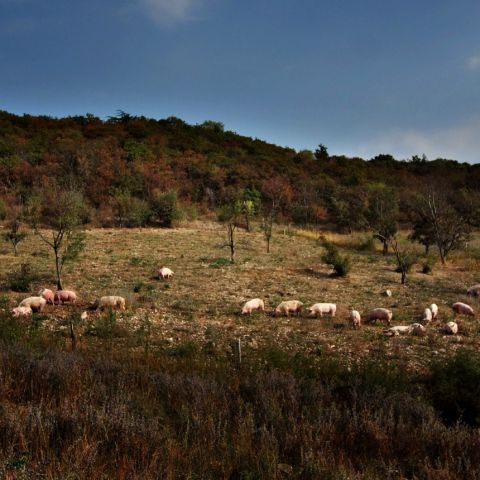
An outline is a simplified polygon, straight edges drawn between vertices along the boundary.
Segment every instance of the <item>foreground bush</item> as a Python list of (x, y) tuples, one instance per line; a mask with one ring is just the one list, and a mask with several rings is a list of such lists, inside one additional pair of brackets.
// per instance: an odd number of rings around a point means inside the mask
[[(349, 368), (335, 361), (288, 354), (276, 348), (258, 352), (259, 358), (246, 360), (240, 368), (227, 360), (203, 355), (198, 348), (189, 349), (189, 355), (158, 352), (156, 356), (110, 351), (63, 352), (51, 346), (33, 342), (33, 334), (16, 329), (0, 342), (0, 472), (2, 476), (22, 474), (22, 478), (215, 479), (280, 479), (286, 477), (308, 479), (328, 478), (371, 479), (402, 478), (435, 479), (475, 479), (480, 477), (480, 438), (477, 431), (462, 422), (475, 423), (480, 407), (467, 383), (478, 390), (479, 358), (466, 353), (422, 375), (412, 374), (392, 365), (365, 362)], [(455, 400), (462, 408), (453, 411), (447, 406)], [(8, 322), (2, 327), (13, 329)]]

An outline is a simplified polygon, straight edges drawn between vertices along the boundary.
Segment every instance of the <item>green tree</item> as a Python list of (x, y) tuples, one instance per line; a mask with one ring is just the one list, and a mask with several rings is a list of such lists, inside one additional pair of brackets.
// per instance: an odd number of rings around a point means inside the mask
[(14, 255), (17, 256), (18, 252), (17, 250), (18, 244), (24, 240), (27, 236), (27, 233), (21, 230), (21, 226), (24, 221), (24, 214), (23, 207), (19, 206), (10, 207), (9, 219), (7, 225), (7, 231), (3, 235), (4, 239), (12, 244), (14, 251)]
[(365, 201), (362, 195), (354, 190), (341, 187), (335, 189), (333, 193), (328, 198), (328, 209), (330, 217), (335, 224), (341, 231), (345, 231), (351, 233), (355, 230), (359, 230), (363, 229), (367, 226)]
[(247, 232), (251, 232), (251, 220), (258, 212), (260, 208), (261, 202), (261, 195), (259, 191), (255, 189), (246, 188), (243, 192), (241, 199), (241, 208), (245, 219)]
[(211, 130), (219, 133), (224, 132), (224, 125), (222, 122), (210, 120), (208, 120), (203, 122), (200, 126), (203, 128)]
[(29, 218), (35, 232), (42, 241), (51, 248), (54, 254), (57, 289), (63, 289), (62, 275), (65, 264), (75, 261), (84, 248), (86, 237), (83, 227), (88, 215), (82, 193), (77, 190), (63, 190), (57, 186), (42, 191), (39, 196), (31, 197), (29, 205)]
[(315, 150), (314, 155), (317, 160), (328, 160), (329, 156), (327, 147), (323, 144), (319, 144), (317, 149)]

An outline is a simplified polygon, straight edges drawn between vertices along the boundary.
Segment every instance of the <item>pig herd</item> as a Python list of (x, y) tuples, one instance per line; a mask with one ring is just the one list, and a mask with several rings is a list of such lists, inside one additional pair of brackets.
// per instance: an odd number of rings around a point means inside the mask
[[(393, 336), (404, 334), (423, 335), (429, 323), (438, 318), (438, 306), (432, 303), (429, 307), (425, 308), (420, 322), (405, 326), (401, 325), (390, 327), (393, 316), (392, 310), (384, 308), (376, 308), (370, 311), (364, 318), (364, 323), (370, 323), (380, 321), (385, 322), (389, 328), (383, 331), (386, 335)], [(54, 305), (69, 303), (75, 304), (78, 298), (75, 292), (68, 290), (60, 290), (56, 292), (43, 287), (36, 296), (32, 296), (22, 300), (18, 306), (12, 309), (12, 315), (16, 317), (27, 316), (43, 310), (47, 303)], [(336, 303), (315, 303), (310, 307), (304, 309), (304, 304), (297, 300), (287, 300), (280, 303), (273, 311), (273, 316), (305, 315), (310, 318), (322, 317), (326, 315), (335, 317), (337, 309)], [(89, 309), (93, 310), (100, 309), (125, 310), (126, 302), (123, 297), (111, 295), (102, 297), (89, 305)], [(256, 311), (265, 312), (265, 302), (259, 298), (255, 298), (246, 302), (240, 312), (244, 315), (249, 315)], [(475, 316), (473, 307), (461, 302), (456, 302), (451, 307), (455, 316), (460, 315)], [(352, 308), (349, 313), (348, 320), (351, 327), (356, 330), (362, 326), (362, 317), (359, 311)], [(170, 280), (175, 273), (169, 268), (164, 266), (158, 269), (158, 279)], [(458, 324), (453, 321), (443, 325), (442, 331), (447, 334), (458, 334)], [(467, 295), (476, 297), (480, 296), (480, 283), (467, 289)], [(385, 295), (392, 296), (391, 290), (387, 290)]]
[[(55, 294), (52, 290), (45, 288), (41, 288), (37, 295), (29, 297), (21, 301), (19, 305), (11, 310), (12, 316), (17, 317), (28, 316), (42, 311), (47, 304), (55, 305), (68, 303), (75, 304), (78, 298), (76, 293), (70, 290), (58, 290)], [(124, 297), (113, 295), (104, 296), (89, 305), (89, 310), (96, 310), (98, 309), (102, 311), (107, 309), (118, 310), (126, 310), (126, 301)], [(170, 268), (163, 266), (158, 269), (158, 279), (168, 280), (172, 278), (174, 273)], [(82, 315), (86, 315), (86, 311)]]
[[(426, 333), (428, 324), (434, 320), (438, 319), (439, 310), (437, 305), (433, 303), (430, 306), (424, 309), (421, 321), (405, 326), (398, 326), (390, 327), (393, 315), (392, 311), (385, 308), (376, 308), (370, 311), (364, 318), (364, 323), (372, 323), (380, 320), (386, 323), (390, 328), (383, 331), (387, 336), (396, 336), (402, 334), (422, 335)], [(301, 316), (304, 311), (306, 316), (311, 318), (316, 317), (321, 317), (325, 314), (335, 318), (337, 307), (335, 303), (317, 303), (304, 310), (304, 304), (297, 300), (282, 301), (273, 311), (274, 316), (287, 316), (291, 315)], [(265, 303), (261, 298), (256, 298), (246, 302), (240, 312), (244, 315), (249, 315), (255, 311), (260, 311), (265, 312)], [(455, 316), (459, 315), (474, 316), (475, 314), (472, 307), (462, 302), (456, 302), (451, 307)], [(348, 317), (348, 321), (351, 327), (356, 330), (360, 328), (362, 324), (362, 318), (360, 312), (352, 308), (349, 313)], [(454, 334), (458, 333), (458, 323), (452, 320), (441, 327), (444, 334)], [(474, 296), (480, 296), (480, 283), (467, 289), (467, 295)], [(391, 296), (391, 291), (387, 290), (386, 295)]]

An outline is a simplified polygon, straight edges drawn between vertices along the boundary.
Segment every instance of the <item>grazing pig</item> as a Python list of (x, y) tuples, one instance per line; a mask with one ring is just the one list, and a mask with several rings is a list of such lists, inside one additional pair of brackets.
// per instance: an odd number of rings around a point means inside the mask
[(265, 311), (265, 308), (264, 301), (258, 298), (257, 298), (250, 300), (245, 303), (242, 309), (242, 315), (250, 315), (253, 311), (258, 310)]
[(419, 336), (423, 336), (426, 332), (426, 327), (423, 325), (419, 323), (413, 323), (410, 327), (410, 332), (412, 335)]
[(72, 303), (76, 303), (77, 299), (77, 296), (75, 292), (67, 290), (60, 290), (55, 293), (54, 298), (54, 303), (57, 304)]
[(386, 336), (398, 336), (402, 334), (410, 333), (411, 329), (411, 326), (395, 326), (383, 331)]
[(385, 321), (388, 325), (390, 325), (393, 314), (390, 310), (383, 308), (377, 308), (373, 310), (372, 310), (367, 317), (367, 322), (373, 322), (379, 320)]
[(460, 302), (455, 302), (452, 306), (453, 311), (457, 314), (462, 315), (474, 316), (474, 310), (468, 305), (464, 303)]
[(355, 310), (351, 309), (349, 316), (349, 320), (351, 325), (353, 329), (358, 330), (361, 326), (361, 316), (359, 312)]
[(46, 301), (46, 302), (50, 304), (54, 304), (54, 294), (52, 290), (45, 288), (41, 288), (39, 292), (38, 293), (39, 296), (43, 297)]
[(159, 279), (164, 279), (162, 280), (169, 279), (174, 275), (174, 273), (170, 268), (166, 267), (161, 267), (158, 272), (158, 275)]
[(455, 322), (451, 321), (446, 324), (443, 329), (443, 332), (448, 335), (456, 335), (458, 332), (458, 324)]
[(467, 295), (474, 296), (480, 296), (480, 284), (477, 284), (467, 289)]
[(279, 304), (276, 308), (274, 312), (275, 316), (279, 316), (283, 315), (288, 317), (291, 312), (295, 315), (299, 315), (301, 312), (303, 307), (303, 303), (299, 301), (295, 300), (290, 300), (288, 301), (284, 301)]
[(330, 303), (316, 303), (309, 308), (307, 309), (310, 317), (318, 317), (318, 316), (322, 317), (324, 313), (329, 314), (333, 317), (335, 317), (336, 309), (336, 304)]
[(19, 317), (32, 315), (32, 309), (28, 306), (20, 306), (13, 308), (11, 312), (13, 317)]
[(438, 315), (438, 306), (436, 304), (432, 303), (430, 306), (430, 308), (432, 315), (432, 319), (435, 320), (437, 319)]
[(37, 296), (35, 297), (29, 297), (25, 299), (20, 302), (19, 307), (27, 307), (31, 308), (32, 312), (41, 312), (45, 306), (46, 304), (46, 300), (42, 297)]
[(95, 307), (101, 310), (109, 309), (116, 310), (125, 310), (126, 303), (124, 298), (119, 296), (104, 296), (95, 302)]
[(424, 323), (428, 323), (432, 321), (433, 316), (432, 312), (430, 308), (425, 308), (424, 311), (422, 319), (423, 324)]

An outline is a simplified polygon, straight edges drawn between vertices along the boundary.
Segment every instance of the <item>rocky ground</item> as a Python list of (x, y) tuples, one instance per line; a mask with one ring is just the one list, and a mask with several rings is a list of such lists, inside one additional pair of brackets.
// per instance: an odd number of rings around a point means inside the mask
[[(169, 230), (147, 229), (110, 230), (96, 229), (87, 231), (87, 246), (80, 259), (65, 269), (64, 287), (78, 292), (80, 303), (74, 306), (49, 306), (37, 320), (46, 328), (68, 341), (69, 319), (74, 318), (81, 348), (87, 348), (99, 341), (112, 341), (127, 348), (181, 352), (199, 348), (212, 355), (238, 355), (238, 339), (244, 356), (254, 356), (258, 349), (274, 348), (293, 353), (300, 352), (310, 356), (338, 356), (350, 363), (360, 358), (381, 356), (417, 367), (433, 357), (447, 356), (464, 346), (476, 348), (480, 345), (480, 329), (477, 318), (461, 318), (459, 335), (447, 336), (441, 332), (443, 324), (454, 318), (450, 305), (456, 301), (465, 301), (478, 310), (480, 301), (466, 297), (466, 287), (480, 281), (478, 274), (480, 264), (477, 241), (471, 243), (470, 251), (456, 253), (445, 267), (436, 264), (432, 274), (422, 275), (420, 261), (409, 276), (407, 285), (401, 286), (393, 256), (383, 257), (379, 250), (361, 251), (366, 234), (346, 236), (323, 233), (354, 260), (351, 274), (345, 278), (334, 278), (328, 266), (321, 264), (322, 249), (317, 240), (319, 233), (277, 229), (273, 239), (271, 253), (267, 254), (261, 231), (237, 231), (237, 250), (234, 264), (229, 264), (224, 229), (218, 224), (200, 223), (194, 226)], [(0, 277), (4, 285), (4, 308), (8, 309), (29, 294), (12, 292), (8, 288), (8, 275), (28, 263), (33, 275), (31, 290), (34, 294), (40, 286), (54, 288), (53, 259), (46, 246), (32, 233), (19, 247), (19, 257), (13, 256), (6, 242), (1, 249)], [(366, 325), (359, 331), (351, 330), (347, 323), (348, 311), (352, 306), (365, 316), (371, 308), (384, 307), (393, 310), (393, 325), (407, 325), (420, 319), (424, 308), (435, 302), (440, 308), (439, 320), (429, 325), (425, 336), (386, 337), (383, 333), (384, 325)], [(278, 302), (289, 299), (299, 299), (306, 305), (324, 301), (338, 304), (336, 318), (311, 319), (304, 317), (276, 318), (271, 314)], [(87, 321), (79, 321), (78, 316), (97, 298), (104, 295), (121, 295), (127, 299), (128, 309), (113, 318), (89, 310)], [(254, 296), (265, 299), (267, 311), (247, 317), (239, 315), (243, 303)], [(163, 265), (169, 266), (176, 273), (171, 281), (157, 280), (156, 269)], [(384, 295), (387, 288), (393, 292), (391, 298)]]

